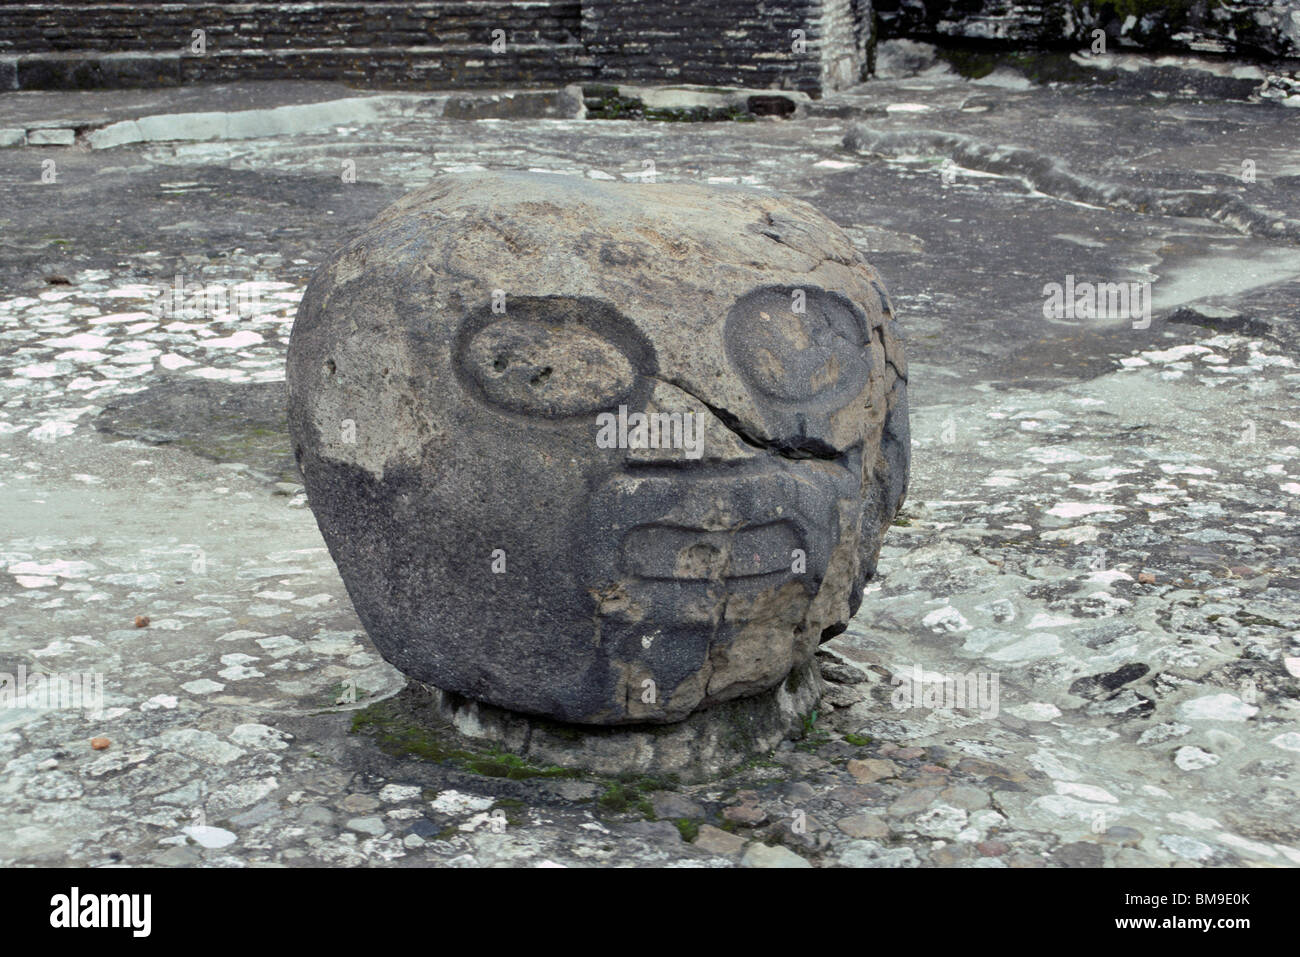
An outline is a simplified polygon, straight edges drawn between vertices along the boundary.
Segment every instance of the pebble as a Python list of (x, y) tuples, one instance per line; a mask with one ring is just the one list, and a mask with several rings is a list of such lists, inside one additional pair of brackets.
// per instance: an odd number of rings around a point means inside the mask
[(348, 819), (345, 825), (348, 829), (375, 836), (380, 836), (385, 833), (386, 828), (382, 819), (373, 816)]
[(893, 758), (900, 760), (914, 760), (922, 757), (925, 753), (924, 749), (914, 747), (892, 748), (888, 746), (881, 749), (881, 753)]
[(197, 825), (183, 828), (182, 832), (191, 838), (202, 847), (210, 849), (218, 849), (226, 847), (234, 843), (237, 839), (237, 835), (231, 831), (218, 827), (202, 825)]
[(1100, 868), (1104, 862), (1104, 851), (1099, 845), (1088, 842), (1073, 842), (1061, 846), (1051, 853), (1051, 861), (1054, 865), (1077, 868)]
[(946, 805), (939, 805), (920, 814), (911, 822), (911, 826), (920, 833), (933, 838), (954, 839), (964, 830), (967, 824), (967, 811)]
[(1285, 732), (1271, 738), (1269, 742), (1272, 745), (1281, 749), (1294, 752), (1300, 752), (1300, 733), (1294, 732)]
[(947, 804), (969, 811), (987, 807), (990, 799), (987, 793), (977, 788), (963, 785), (953, 785), (940, 792), (939, 799)]
[(654, 808), (655, 818), (688, 818), (692, 819), (705, 817), (705, 809), (695, 801), (674, 791), (656, 791), (650, 794), (650, 806)]
[(201, 858), (192, 847), (172, 847), (153, 858), (154, 863), (166, 867), (189, 867), (201, 863)]
[(626, 826), (625, 833), (639, 835), (661, 844), (676, 845), (682, 842), (683, 836), (675, 824), (670, 821), (662, 820), (660, 821), (638, 821)]
[(781, 845), (771, 846), (755, 842), (749, 845), (741, 860), (741, 867), (748, 868), (810, 868), (813, 866), (804, 858)]
[(896, 777), (899, 772), (898, 766), (890, 759), (858, 759), (850, 760), (847, 764), (847, 770), (859, 783), (870, 784), (889, 778)]
[(1211, 767), (1219, 762), (1220, 758), (1216, 755), (1193, 746), (1185, 746), (1178, 749), (1174, 756), (1174, 762), (1176, 766), (1185, 771), (1201, 770)]
[(1185, 720), (1213, 720), (1239, 722), (1246, 721), (1260, 710), (1256, 707), (1248, 704), (1235, 695), (1220, 693), (1201, 697), (1184, 702), (1179, 708), (1179, 715)]
[(451, 789), (440, 792), (430, 803), (432, 810), (441, 814), (456, 815), (489, 810), (495, 802), (495, 798), (464, 793)]
[(959, 866), (971, 859), (973, 852), (968, 844), (949, 844), (944, 846), (935, 848), (931, 853), (929, 862), (931, 866), (948, 868)]
[(885, 792), (880, 787), (855, 787), (841, 786), (832, 789), (825, 794), (827, 798), (848, 806), (858, 806), (878, 803), (884, 798)]
[(1104, 833), (1103, 838), (1108, 842), (1135, 847), (1142, 841), (1144, 834), (1135, 828), (1119, 825), (1115, 825), (1108, 828)]
[(1180, 858), (1193, 861), (1204, 861), (1214, 856), (1215, 852), (1213, 847), (1197, 839), (1181, 835), (1162, 835), (1159, 839), (1161, 845)]
[(417, 800), (422, 796), (422, 788), (414, 785), (405, 785), (389, 784), (380, 789), (379, 800), (386, 803), (396, 803)]
[(751, 827), (760, 825), (768, 820), (768, 812), (758, 805), (759, 798), (756, 792), (750, 791), (742, 791), (737, 794), (738, 803), (723, 809), (723, 817), (731, 822)]
[(1011, 790), (1017, 789), (1013, 785), (1023, 784), (1028, 781), (1028, 775), (1023, 772), (990, 762), (973, 758), (964, 758), (958, 764), (956, 770), (997, 783), (999, 787)]
[(859, 839), (874, 838), (888, 838), (890, 831), (888, 825), (879, 817), (864, 813), (857, 813), (840, 819), (837, 823), (838, 828), (850, 837)]
[(811, 800), (816, 797), (817, 791), (809, 783), (802, 781), (797, 781), (787, 784), (784, 793), (784, 800), (791, 804), (800, 804)]
[(220, 739), (213, 733), (191, 728), (165, 731), (158, 739), (160, 744), (166, 749), (209, 764), (224, 766), (244, 755), (245, 751)]
[(329, 809), (318, 804), (310, 804), (303, 807), (299, 813), (299, 820), (305, 824), (331, 825), (334, 820), (334, 815)]
[(91, 739), (90, 744), (93, 750), (107, 750), (110, 746), (110, 740), (105, 737), (96, 737)]
[(839, 850), (838, 861), (843, 866), (853, 868), (908, 868), (918, 866), (919, 862), (913, 848), (908, 846), (891, 847), (887, 848), (874, 841), (866, 840), (856, 840), (848, 843)]
[(339, 806), (346, 811), (354, 813), (364, 813), (380, 807), (380, 802), (370, 795), (357, 793), (345, 795)]
[(744, 839), (708, 824), (704, 824), (700, 826), (694, 843), (695, 847), (712, 854), (725, 857), (735, 857), (741, 854), (746, 843)]
[(941, 790), (935, 787), (920, 787), (906, 794), (891, 804), (888, 809), (890, 816), (905, 817), (923, 810), (939, 797)]

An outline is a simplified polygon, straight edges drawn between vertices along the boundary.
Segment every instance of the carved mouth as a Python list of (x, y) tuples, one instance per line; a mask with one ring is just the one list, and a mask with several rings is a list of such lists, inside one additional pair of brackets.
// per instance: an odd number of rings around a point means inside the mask
[(806, 576), (814, 587), (824, 576), (830, 550), (838, 537), (839, 501), (853, 494), (846, 488), (849, 472), (841, 466), (817, 462), (732, 469), (641, 469), (615, 475), (594, 491), (589, 505), (583, 555), (586, 581), (598, 588), (619, 581), (638, 581), (658, 595), (662, 589), (709, 589), (716, 581), (733, 582), (742, 587), (771, 587), (774, 578), (791, 579)]
[(659, 524), (647, 524), (634, 527), (623, 538), (621, 550), (621, 567), (625, 572), (644, 579), (698, 581), (748, 578), (792, 571), (798, 550), (806, 553), (802, 538), (791, 521), (766, 522), (728, 532)]

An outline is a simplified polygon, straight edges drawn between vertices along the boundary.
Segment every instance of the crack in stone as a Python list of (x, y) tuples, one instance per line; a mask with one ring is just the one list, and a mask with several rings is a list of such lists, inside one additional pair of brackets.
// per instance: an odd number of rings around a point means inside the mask
[(829, 262), (850, 268), (861, 265), (859, 261), (827, 253), (817, 254), (798, 247), (786, 241), (782, 233), (778, 231), (778, 224), (770, 211), (764, 210), (764, 224), (767, 228), (760, 230), (761, 235), (799, 254), (814, 260), (814, 265), (803, 271), (812, 273), (824, 263)]
[(752, 447), (770, 452), (788, 460), (801, 460), (816, 459), (828, 461), (838, 461), (848, 454), (819, 439), (801, 435), (788, 439), (775, 439), (762, 436), (744, 425), (735, 414), (706, 400), (677, 381), (650, 376), (655, 379), (682, 391), (706, 407), (713, 416), (746, 444)]
[(890, 354), (890, 350), (885, 340), (883, 325), (877, 325), (873, 330), (873, 335), (879, 343), (881, 348), (885, 363), (889, 368), (893, 370), (897, 378), (906, 384), (908, 380), (906, 375), (901, 371), (894, 361)]

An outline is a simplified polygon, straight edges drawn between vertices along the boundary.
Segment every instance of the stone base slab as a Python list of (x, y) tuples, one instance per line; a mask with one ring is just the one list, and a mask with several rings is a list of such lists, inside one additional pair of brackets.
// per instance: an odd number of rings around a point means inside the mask
[(516, 713), (416, 682), (408, 688), (411, 716), (427, 722), (432, 715), (451, 725), (455, 733), (477, 746), (493, 746), (517, 755), (531, 764), (565, 767), (605, 775), (638, 774), (675, 777), (687, 784), (716, 778), (767, 752), (802, 728), (804, 719), (818, 705), (826, 686), (814, 659), (794, 669), (780, 685), (759, 695), (736, 699), (696, 713), (674, 724), (607, 727), (571, 725)]

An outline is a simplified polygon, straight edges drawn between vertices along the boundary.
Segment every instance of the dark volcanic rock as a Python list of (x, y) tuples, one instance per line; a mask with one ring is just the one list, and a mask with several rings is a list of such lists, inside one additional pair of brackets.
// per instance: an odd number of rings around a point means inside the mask
[(1124, 665), (1112, 672), (1084, 677), (1073, 682), (1068, 690), (1070, 694), (1088, 698), (1097, 698), (1111, 693), (1131, 682), (1143, 677), (1149, 673), (1150, 669), (1146, 664), (1135, 662)]
[[(909, 450), (905, 364), (883, 283), (839, 228), (804, 203), (737, 188), (595, 182), (553, 175), (484, 173), (444, 177), (396, 203), (315, 275), (302, 302), (288, 352), (289, 424), (312, 507), (358, 613), (378, 648), (397, 668), (436, 687), (510, 709), (586, 724), (657, 723), (682, 719), (696, 709), (773, 688), (853, 615), (906, 486)], [(635, 430), (641, 413), (652, 413), (663, 434)]]

